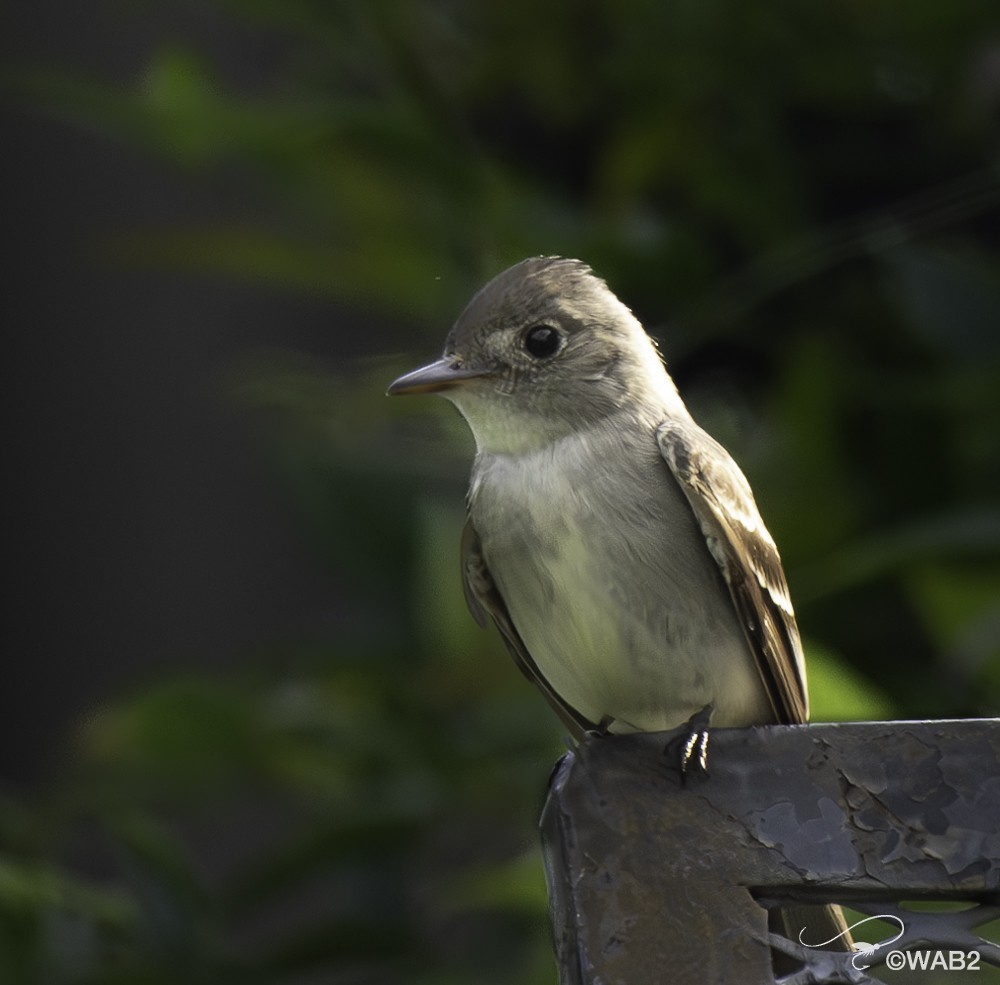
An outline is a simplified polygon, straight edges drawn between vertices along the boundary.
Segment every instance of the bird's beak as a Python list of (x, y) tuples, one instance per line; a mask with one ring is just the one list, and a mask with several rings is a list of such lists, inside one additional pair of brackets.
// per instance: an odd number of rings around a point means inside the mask
[(436, 361), (405, 374), (391, 383), (387, 390), (387, 395), (403, 395), (440, 392), (457, 386), (468, 380), (482, 377), (488, 375), (486, 370), (463, 366), (450, 358), (444, 357)]

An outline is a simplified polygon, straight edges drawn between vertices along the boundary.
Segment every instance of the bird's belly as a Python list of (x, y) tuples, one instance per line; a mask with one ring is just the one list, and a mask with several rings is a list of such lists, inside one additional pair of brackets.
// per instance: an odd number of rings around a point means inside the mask
[(525, 646), (544, 677), (564, 701), (596, 725), (610, 722), (612, 731), (654, 731), (675, 728), (711, 702), (714, 725), (735, 726), (768, 721), (774, 716), (727, 590), (685, 502), (668, 500), (673, 491), (664, 492), (665, 504), (651, 516), (648, 502), (623, 503), (618, 483), (613, 506), (592, 487), (588, 497), (555, 497), (560, 506), (554, 510), (551, 488), (541, 497), (536, 489), (515, 497), (508, 488), (491, 510), (473, 519), (482, 541), (484, 557)]
[[(611, 731), (654, 731), (674, 728), (711, 702), (715, 707), (714, 724), (739, 725), (766, 720), (771, 714), (746, 644), (734, 620), (700, 600), (660, 597), (643, 598), (645, 586), (639, 571), (634, 584), (607, 584), (592, 570), (585, 576), (568, 555), (545, 563), (540, 570), (517, 573), (501, 588), (517, 628), (540, 671), (561, 698), (595, 724), (612, 720)], [(541, 606), (533, 585), (543, 579), (553, 586), (551, 602)], [(623, 592), (635, 592), (631, 600), (622, 598)]]

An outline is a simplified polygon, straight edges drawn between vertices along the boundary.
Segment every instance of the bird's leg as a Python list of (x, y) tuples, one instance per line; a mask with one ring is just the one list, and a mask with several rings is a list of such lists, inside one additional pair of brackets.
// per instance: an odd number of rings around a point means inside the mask
[(711, 703), (692, 715), (686, 723), (680, 736), (669, 741), (664, 749), (664, 755), (669, 758), (677, 757), (675, 762), (680, 774), (682, 782), (686, 782), (688, 776), (697, 773), (707, 776), (707, 754), (709, 735), (709, 722), (714, 709)]
[(606, 736), (610, 733), (611, 725), (615, 722), (615, 718), (610, 715), (605, 715), (596, 726), (595, 728), (587, 730), (584, 734), (587, 739)]

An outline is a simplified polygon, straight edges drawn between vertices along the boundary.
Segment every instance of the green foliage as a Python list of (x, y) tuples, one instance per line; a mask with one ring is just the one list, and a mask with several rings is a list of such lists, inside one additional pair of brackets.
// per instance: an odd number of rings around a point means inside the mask
[[(462, 301), (489, 273), (532, 252), (587, 258), (654, 329), (693, 409), (744, 463), (785, 559), (810, 653), (816, 718), (993, 714), (1000, 705), (1000, 282), (997, 275), (996, 27), (993, 1), (752, 5), (729, 1), (522, 4), (218, 0), (215, 13), (236, 37), (268, 43), (256, 86), (228, 79), (223, 64), (181, 37), (162, 45), (130, 88), (38, 69), (24, 74), (21, 87), (38, 106), (109, 133), (209, 185), (238, 187), (257, 206), (236, 223), (188, 217), (169, 228), (123, 230), (102, 244), (117, 261), (271, 282), (406, 320), (413, 360), (434, 350)], [(351, 606), (335, 638), (299, 644), (264, 640), (239, 674), (164, 680), (95, 714), (81, 731), (72, 764), (34, 802), (6, 804), (0, 829), (0, 982), (37, 983), (520, 983), (553, 980), (534, 822), (560, 733), (539, 698), (463, 612), (455, 560), (468, 441), (443, 407), (383, 400), (384, 385), (404, 363), (336, 368), (267, 352), (234, 367), (228, 386), (237, 407), (255, 410), (263, 448), (309, 541)]]

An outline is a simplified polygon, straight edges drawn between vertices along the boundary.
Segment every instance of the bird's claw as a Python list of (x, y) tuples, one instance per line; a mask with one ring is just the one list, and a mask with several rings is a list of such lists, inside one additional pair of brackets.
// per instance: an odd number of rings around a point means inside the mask
[(700, 730), (692, 731), (688, 737), (684, 747), (681, 759), (681, 768), (683, 774), (696, 767), (700, 772), (707, 774), (707, 753), (709, 732), (706, 728)]
[[(707, 776), (707, 756), (709, 736), (709, 722), (714, 707), (710, 704), (690, 717), (685, 726), (684, 740), (677, 758), (677, 763), (682, 783), (686, 782), (689, 777), (696, 774)], [(663, 754), (669, 757), (675, 753), (679, 738), (668, 743)]]

